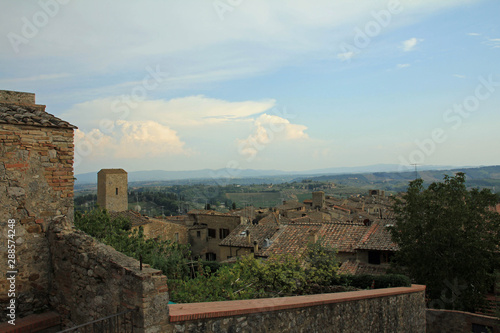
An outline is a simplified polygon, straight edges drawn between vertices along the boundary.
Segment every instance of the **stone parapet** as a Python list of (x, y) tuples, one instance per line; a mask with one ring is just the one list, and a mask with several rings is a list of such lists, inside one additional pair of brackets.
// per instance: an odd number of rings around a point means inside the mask
[(356, 332), (425, 332), (425, 286), (414, 285), (409, 288), (393, 288), (340, 293), (237, 301), (178, 304), (169, 306), (170, 320), (171, 325), (167, 332), (227, 332), (231, 331), (260, 332)]

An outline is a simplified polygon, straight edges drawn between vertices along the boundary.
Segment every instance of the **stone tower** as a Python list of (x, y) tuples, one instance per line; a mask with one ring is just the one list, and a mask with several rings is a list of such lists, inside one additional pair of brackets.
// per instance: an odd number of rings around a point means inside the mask
[(313, 206), (312, 204), (313, 209), (323, 209), (325, 206), (325, 193), (322, 191), (312, 192), (313, 200)]
[(98, 189), (97, 202), (100, 207), (112, 212), (128, 211), (128, 185), (127, 172), (122, 169), (101, 169), (98, 173)]

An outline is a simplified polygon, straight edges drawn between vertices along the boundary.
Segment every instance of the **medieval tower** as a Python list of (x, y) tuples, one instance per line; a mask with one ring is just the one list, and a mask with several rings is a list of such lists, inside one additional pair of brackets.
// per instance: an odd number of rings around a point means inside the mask
[(100, 207), (112, 212), (128, 211), (128, 185), (127, 172), (122, 169), (101, 169), (98, 173), (98, 187), (97, 202)]
[(312, 192), (313, 202), (313, 206), (312, 204), (313, 209), (323, 209), (325, 206), (325, 193), (322, 191)]

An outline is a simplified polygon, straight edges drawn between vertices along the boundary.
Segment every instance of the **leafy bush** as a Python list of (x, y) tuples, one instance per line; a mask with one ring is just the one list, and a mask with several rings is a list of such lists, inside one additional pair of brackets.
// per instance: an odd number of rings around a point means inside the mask
[(379, 275), (364, 274), (360, 275), (347, 275), (339, 275), (335, 280), (336, 284), (347, 286), (351, 286), (356, 288), (365, 289), (376, 288), (374, 289), (382, 288), (403, 287), (407, 287), (411, 286), (411, 280), (407, 276), (395, 274)]
[(187, 263), (187, 259), (190, 255), (189, 247), (175, 242), (150, 239), (145, 238), (142, 227), (137, 230), (131, 230), (131, 221), (122, 217), (112, 219), (106, 210), (95, 209), (83, 214), (77, 211), (75, 213), (75, 226), (91, 236), (125, 254), (138, 260), (142, 255), (143, 262), (149, 264), (153, 267), (161, 270), (170, 278), (179, 279), (188, 277), (190, 272)]
[(325, 246), (323, 241), (321, 238), (318, 242), (309, 244), (307, 253), (306, 262), (307, 266), (306, 270), (307, 278), (309, 284), (316, 284), (324, 286), (327, 285), (331, 285), (337, 275), (339, 264), (336, 255), (337, 251), (331, 247)]

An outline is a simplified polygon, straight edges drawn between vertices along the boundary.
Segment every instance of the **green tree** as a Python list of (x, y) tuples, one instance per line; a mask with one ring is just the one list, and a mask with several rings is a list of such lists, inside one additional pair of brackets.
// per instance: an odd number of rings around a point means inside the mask
[(190, 255), (189, 246), (180, 244), (176, 242), (151, 239), (147, 239), (144, 235), (142, 227), (131, 231), (131, 223), (129, 219), (123, 217), (111, 218), (107, 210), (95, 209), (83, 214), (77, 211), (75, 213), (75, 226), (86, 233), (104, 243), (111, 246), (116, 250), (136, 259), (138, 259), (142, 256), (144, 263), (150, 264), (154, 268), (162, 270), (168, 278), (181, 279), (189, 277), (189, 268), (187, 264)]
[(337, 276), (337, 272), (339, 267), (339, 263), (337, 259), (337, 253), (336, 249), (326, 246), (324, 240), (320, 238), (319, 242), (311, 243), (308, 246), (306, 261), (307, 264), (306, 269), (306, 274), (310, 283), (313, 283), (326, 286), (331, 285), (334, 280)]
[(397, 199), (393, 207), (396, 218), (395, 226), (391, 228), (393, 240), (399, 245), (400, 249), (396, 254), (393, 262), (397, 268), (404, 269), (415, 282), (426, 285), (430, 307), (454, 309), (477, 312), (484, 304), (485, 295), (492, 286), (494, 278), (493, 272), (500, 264), (499, 248), (500, 240), (500, 214), (489, 211), (489, 207), (496, 204), (498, 198), (489, 190), (466, 189), (464, 173), (457, 173), (455, 177), (445, 176), (443, 182), (434, 182), (425, 190), (421, 178), (410, 182), (407, 192), (402, 199)]

